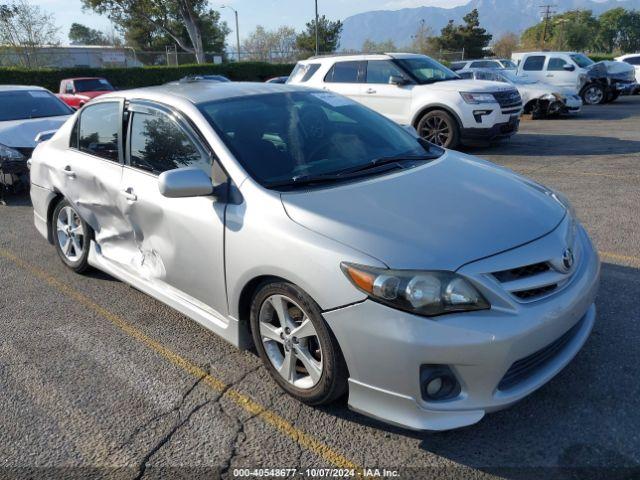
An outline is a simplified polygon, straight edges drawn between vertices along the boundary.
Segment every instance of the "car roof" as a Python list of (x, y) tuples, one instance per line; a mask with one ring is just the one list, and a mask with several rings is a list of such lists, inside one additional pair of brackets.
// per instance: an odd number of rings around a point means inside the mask
[(410, 58), (417, 58), (424, 57), (427, 55), (420, 54), (397, 52), (386, 52), (384, 53), (352, 54), (334, 54), (314, 56), (301, 62), (303, 63), (311, 61), (334, 60), (338, 59), (342, 61), (353, 61), (376, 60), (401, 59)]
[(194, 104), (199, 104), (212, 101), (266, 94), (309, 91), (309, 88), (295, 85), (251, 82), (214, 82), (206, 81), (180, 82), (174, 82), (163, 85), (115, 92), (101, 96), (100, 99), (114, 98), (162, 100), (165, 96), (167, 100), (177, 97)]
[(67, 78), (62, 80), (62, 81), (89, 80), (101, 80), (105, 78), (103, 77), (70, 77), (72, 78)]
[(0, 92), (15, 91), (24, 91), (33, 90), (48, 91), (47, 89), (39, 86), (14, 85), (0, 85)]

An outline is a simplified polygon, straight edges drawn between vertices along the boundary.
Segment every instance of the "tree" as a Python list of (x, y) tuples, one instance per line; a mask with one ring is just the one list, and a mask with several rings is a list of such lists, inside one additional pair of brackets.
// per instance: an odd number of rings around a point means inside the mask
[(478, 9), (474, 9), (463, 17), (464, 24), (460, 25), (455, 25), (454, 21), (450, 20), (446, 26), (441, 31), (440, 36), (435, 38), (435, 42), (438, 47), (443, 50), (454, 51), (464, 51), (465, 58), (481, 58), (492, 39), (492, 35), (487, 33), (486, 29), (480, 27)]
[(494, 55), (500, 58), (511, 58), (512, 52), (518, 47), (519, 41), (519, 37), (515, 34), (510, 32), (505, 34), (501, 37), (493, 44), (492, 49)]
[(68, 36), (72, 45), (108, 45), (109, 41), (101, 31), (93, 29), (78, 23), (72, 23)]
[(362, 53), (378, 53), (393, 52), (397, 50), (395, 43), (391, 39), (381, 42), (376, 42), (370, 39), (366, 39), (363, 43), (361, 50)]
[(31, 5), (25, 0), (13, 0), (12, 3), (0, 5), (0, 44), (5, 45), (18, 54), (21, 63), (28, 68), (39, 66), (39, 60), (35, 54), (38, 48), (47, 45), (57, 45), (59, 41), (57, 36), (58, 30), (55, 24), (53, 15), (44, 12), (37, 6)]
[[(323, 15), (319, 18), (318, 25), (318, 50), (322, 53), (331, 53), (337, 50), (343, 25), (340, 20), (334, 21), (330, 21)], [(296, 39), (296, 45), (298, 49), (309, 54), (316, 51), (316, 31), (315, 26), (316, 24), (315, 19), (306, 24), (305, 30), (299, 34)]]
[(604, 12), (598, 19), (599, 27), (596, 42), (597, 49), (602, 51), (609, 52), (617, 51), (626, 52), (633, 52), (640, 49), (640, 12), (636, 11), (628, 11), (623, 8), (619, 7)]
[(249, 58), (256, 60), (265, 61), (271, 60), (275, 57), (282, 60), (290, 60), (295, 57), (296, 49), (296, 32), (292, 27), (282, 26), (274, 31), (268, 31), (261, 26), (257, 26), (255, 30), (247, 37), (243, 43), (243, 49), (249, 54)]
[(127, 40), (135, 40), (138, 44), (157, 45), (176, 43), (182, 50), (195, 54), (197, 63), (205, 63), (204, 53), (205, 48), (220, 52), (224, 51), (224, 41), (229, 30), (225, 22), (221, 22), (219, 12), (209, 9), (207, 0), (82, 0), (84, 7), (108, 16), (124, 33)]
[(524, 31), (521, 37), (522, 46), (527, 49), (541, 48), (543, 47), (554, 50), (570, 50), (585, 51), (596, 47), (599, 28), (599, 23), (590, 10), (574, 10), (555, 15), (549, 21), (546, 32), (546, 38), (542, 38), (545, 30), (543, 22), (533, 26)]
[(411, 38), (412, 42), (409, 48), (411, 52), (429, 55), (433, 55), (437, 52), (439, 48), (436, 43), (433, 31), (426, 23), (423, 18), (419, 23), (415, 34)]

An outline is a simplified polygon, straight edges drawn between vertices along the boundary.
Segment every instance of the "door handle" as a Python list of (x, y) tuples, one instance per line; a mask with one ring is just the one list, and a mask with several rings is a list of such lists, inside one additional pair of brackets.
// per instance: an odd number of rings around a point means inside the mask
[(552, 77), (555, 75), (551, 74), (546, 74), (546, 77)]
[(72, 178), (76, 178), (76, 174), (75, 173), (71, 168), (71, 167), (67, 165), (64, 169), (64, 173), (67, 177)]
[(137, 201), (137, 195), (134, 193), (133, 188), (130, 187), (122, 191), (123, 196), (129, 201), (133, 201), (131, 202)]
[(366, 90), (365, 93), (370, 94), (375, 94), (376, 92), (377, 91), (372, 88), (370, 88)]

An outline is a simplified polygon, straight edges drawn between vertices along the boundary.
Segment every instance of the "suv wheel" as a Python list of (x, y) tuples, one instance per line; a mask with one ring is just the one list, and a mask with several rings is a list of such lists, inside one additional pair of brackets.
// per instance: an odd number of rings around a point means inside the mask
[(459, 134), (457, 122), (450, 114), (442, 110), (434, 110), (425, 114), (418, 123), (416, 129), (419, 135), (424, 139), (439, 146), (447, 148), (454, 148), (458, 146), (459, 142)]
[(343, 395), (347, 388), (347, 369), (336, 339), (330, 331), (322, 316), (319, 306), (301, 288), (286, 282), (264, 283), (254, 295), (251, 306), (250, 319), (253, 338), (258, 352), (266, 367), (277, 383), (288, 393), (295, 398), (307, 404), (316, 405), (329, 403)]
[(51, 226), (53, 235), (54, 243), (59, 256), (66, 265), (77, 273), (81, 273), (89, 268), (88, 259), (90, 241), (93, 237), (93, 232), (90, 226), (86, 224), (68, 201), (63, 199), (56, 206), (53, 213)]
[(584, 103), (588, 105), (593, 105), (603, 103), (605, 99), (605, 92), (602, 86), (595, 84), (591, 84), (584, 88), (581, 95)]

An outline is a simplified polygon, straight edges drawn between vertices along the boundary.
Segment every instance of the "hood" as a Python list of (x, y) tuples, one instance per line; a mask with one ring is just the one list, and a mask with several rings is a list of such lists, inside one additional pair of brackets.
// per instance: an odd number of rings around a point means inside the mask
[(375, 257), (391, 268), (409, 269), (456, 270), (466, 263), (516, 247), (545, 235), (555, 229), (565, 215), (565, 208), (552, 198), (544, 187), (490, 163), (449, 150), (440, 159), (415, 168), (350, 184), (310, 191), (282, 193), (281, 198), (286, 211), (293, 221), (311, 230)]
[(79, 92), (75, 95), (78, 97), (85, 97), (88, 99), (92, 99), (105, 94), (112, 93), (112, 91), (88, 91), (84, 92)]
[(56, 130), (61, 127), (70, 116), (61, 116), (31, 119), (8, 121), (4, 121), (0, 122), (0, 143), (10, 147), (15, 147), (32, 148), (36, 146), (35, 137), (41, 132), (52, 130)]
[(418, 86), (417, 88), (434, 88), (446, 91), (480, 92), (491, 92), (512, 90), (514, 88), (501, 82), (486, 81), (482, 80), (461, 79), (459, 80), (454, 80), (442, 81)]
[(577, 90), (566, 86), (553, 85), (541, 82), (535, 82), (530, 84), (519, 84), (515, 85), (520, 93), (524, 101), (525, 99), (530, 100), (528, 99), (538, 98), (548, 94), (558, 93), (565, 96), (577, 95)]
[(624, 81), (635, 81), (635, 71), (633, 66), (625, 62), (613, 61), (602, 61), (594, 64), (587, 71), (588, 76), (592, 78), (607, 78)]

